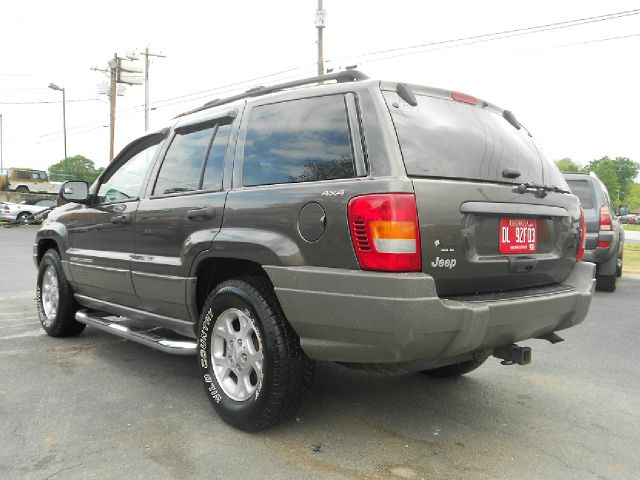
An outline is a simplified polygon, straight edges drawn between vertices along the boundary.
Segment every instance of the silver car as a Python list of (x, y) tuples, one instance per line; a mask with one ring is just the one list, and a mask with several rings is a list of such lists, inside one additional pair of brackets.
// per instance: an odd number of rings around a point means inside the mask
[(53, 200), (44, 199), (46, 200), (25, 200), (19, 203), (14, 203), (8, 202), (0, 203), (0, 219), (12, 221), (16, 220), (27, 221), (33, 218), (38, 213), (42, 212), (48, 208), (56, 206), (56, 202)]

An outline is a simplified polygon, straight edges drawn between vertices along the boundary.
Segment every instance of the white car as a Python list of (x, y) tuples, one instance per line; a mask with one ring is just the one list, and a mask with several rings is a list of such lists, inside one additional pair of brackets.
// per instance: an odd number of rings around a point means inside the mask
[(54, 200), (43, 199), (45, 200), (26, 200), (19, 203), (12, 203), (8, 202), (0, 203), (0, 219), (13, 221), (14, 220), (26, 221), (31, 219), (36, 214), (48, 208), (57, 206)]

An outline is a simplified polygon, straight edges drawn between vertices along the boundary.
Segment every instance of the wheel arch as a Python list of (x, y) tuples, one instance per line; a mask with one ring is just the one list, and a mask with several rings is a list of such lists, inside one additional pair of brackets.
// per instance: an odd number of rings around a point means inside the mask
[(200, 260), (193, 270), (193, 276), (195, 283), (191, 293), (192, 298), (188, 299), (195, 317), (199, 318), (200, 313), (206, 299), (215, 286), (224, 281), (234, 278), (251, 276), (255, 276), (263, 278), (270, 282), (269, 277), (265, 271), (259, 263), (249, 260), (240, 258), (218, 257), (207, 257)]
[(52, 238), (42, 238), (38, 240), (37, 246), (37, 250), (36, 255), (37, 253), (36, 261), (37, 265), (39, 265), (45, 253), (50, 249), (55, 249), (60, 256), (60, 249), (57, 242)]

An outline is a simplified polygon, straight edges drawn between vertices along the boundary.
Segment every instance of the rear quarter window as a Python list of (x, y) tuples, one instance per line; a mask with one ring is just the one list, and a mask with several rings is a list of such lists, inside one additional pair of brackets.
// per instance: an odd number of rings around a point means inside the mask
[(590, 185), (587, 180), (566, 180), (570, 188), (571, 192), (579, 198), (581, 205), (584, 209), (590, 209), (594, 207), (593, 198), (593, 193)]
[(301, 182), (355, 177), (354, 158), (350, 137), (344, 95), (332, 95), (284, 102), (254, 107), (249, 118), (245, 142), (242, 179), (244, 186)]

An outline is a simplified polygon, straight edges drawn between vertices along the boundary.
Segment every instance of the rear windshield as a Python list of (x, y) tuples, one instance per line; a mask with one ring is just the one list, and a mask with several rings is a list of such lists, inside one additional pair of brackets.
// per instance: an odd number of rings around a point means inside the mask
[(584, 209), (589, 209), (593, 208), (593, 197), (591, 188), (588, 181), (584, 180), (566, 180), (570, 188), (571, 192), (579, 198), (581, 204)]
[[(384, 91), (384, 95), (396, 129), (408, 175), (441, 177), (519, 183), (527, 182), (544, 183), (546, 175), (548, 184), (562, 187), (566, 185), (557, 168), (545, 158), (524, 129), (517, 130), (501, 116), (493, 111), (451, 100), (423, 95), (416, 95), (418, 106), (411, 106), (402, 100), (396, 92)], [(520, 172), (520, 176), (514, 179), (504, 178), (502, 172), (506, 169), (514, 169)]]

